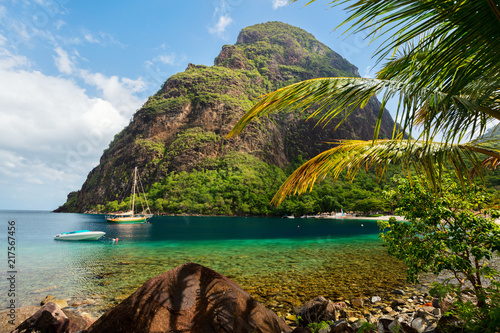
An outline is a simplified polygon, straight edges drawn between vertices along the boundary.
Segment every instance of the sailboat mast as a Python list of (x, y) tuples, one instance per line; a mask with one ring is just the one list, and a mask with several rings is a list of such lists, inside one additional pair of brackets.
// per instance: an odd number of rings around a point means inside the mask
[(137, 181), (137, 167), (135, 167), (134, 172), (134, 178), (132, 194), (133, 195), (132, 202), (132, 216), (136, 215), (135, 214), (134, 205), (135, 207), (135, 196)]

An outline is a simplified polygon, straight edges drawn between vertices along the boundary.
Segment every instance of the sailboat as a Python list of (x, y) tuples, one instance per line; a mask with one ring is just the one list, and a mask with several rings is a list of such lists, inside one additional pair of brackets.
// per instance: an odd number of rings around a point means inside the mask
[(138, 192), (138, 183), (137, 185), (138, 178), (138, 174), (137, 167), (135, 167), (134, 172), (133, 184), (132, 189), (132, 196), (131, 207), (130, 211), (122, 213), (117, 213), (110, 215), (106, 216), (106, 221), (110, 223), (146, 223), (148, 219), (152, 217), (151, 211), (148, 204), (144, 191), (142, 193), (145, 203), (145, 208), (142, 202), (141, 198), (141, 194), (139, 191), (139, 199), (143, 208), (143, 212), (139, 214), (135, 214), (135, 206), (136, 192)]

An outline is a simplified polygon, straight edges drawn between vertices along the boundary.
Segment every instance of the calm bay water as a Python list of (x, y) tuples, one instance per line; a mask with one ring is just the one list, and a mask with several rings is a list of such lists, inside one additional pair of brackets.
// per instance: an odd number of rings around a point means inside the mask
[[(114, 225), (106, 223), (103, 215), (63, 214), (35, 211), (0, 211), (0, 229), (7, 236), (8, 221), (16, 221), (16, 301), (18, 306), (37, 304), (49, 294), (55, 297), (90, 303), (84, 310), (97, 315), (124, 299), (148, 279), (186, 262), (195, 262), (211, 268), (232, 279), (258, 300), (277, 312), (286, 312), (319, 295), (332, 299), (350, 298), (356, 296), (380, 295), (404, 284), (404, 269), (402, 264), (389, 257), (378, 238), (379, 230), (375, 221), (319, 219), (241, 218), (231, 217), (154, 217), (149, 224)], [(119, 239), (117, 244), (106, 242), (64, 242), (52, 240), (56, 233), (84, 229), (106, 232), (106, 236)], [(7, 282), (3, 278), (0, 287), (3, 300), (0, 308), (6, 308)], [(6, 236), (0, 241), (7, 257)], [(2, 271), (9, 271), (5, 258)]]

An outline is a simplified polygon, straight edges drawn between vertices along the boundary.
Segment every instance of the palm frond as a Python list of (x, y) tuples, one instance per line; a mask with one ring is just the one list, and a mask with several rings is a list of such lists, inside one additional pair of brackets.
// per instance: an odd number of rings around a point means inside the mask
[[(350, 15), (340, 26), (350, 25), (346, 32), (367, 32), (372, 39), (383, 37), (387, 38), (382, 43), (377, 52), (380, 61), (389, 57), (401, 48), (417, 39), (422, 39), (411, 51), (417, 54), (426, 54), (425, 59), (421, 59), (424, 71), (421, 76), (423, 86), (432, 87), (433, 83), (447, 83), (450, 94), (455, 95), (470, 82), (486, 76), (497, 75), (500, 71), (500, 53), (498, 47), (500, 36), (500, 26), (498, 1), (490, 0), (465, 0), (453, 1), (431, 0), (426, 1), (416, 0), (332, 0), (329, 5), (334, 6), (345, 5)], [(462, 65), (460, 75), (453, 74), (446, 69)], [(308, 5), (316, 0), (308, 1)], [(435, 44), (433, 48), (428, 47)]]
[[(491, 99), (476, 100), (459, 96), (449, 100), (444, 92), (418, 87), (401, 81), (351, 77), (341, 77), (339, 78), (322, 78), (303, 81), (283, 88), (263, 96), (238, 122), (227, 136), (231, 137), (238, 134), (253, 120), (274, 113), (285, 111), (298, 110), (303, 111), (313, 106), (318, 108), (309, 115), (308, 119), (314, 118), (319, 123), (326, 123), (335, 118), (339, 119), (338, 127), (357, 107), (364, 107), (372, 97), (378, 94), (384, 94), (384, 98), (373, 136), (374, 140), (378, 139), (379, 131), (383, 108), (387, 99), (398, 96), (401, 102), (395, 121), (401, 124), (401, 128), (395, 128), (393, 138), (400, 131), (405, 131), (411, 134), (414, 126), (422, 126), (426, 135), (431, 139), (443, 134), (447, 142), (457, 142), (470, 132), (483, 133), (489, 121), (494, 118), (500, 119), (499, 109), (491, 107)], [(463, 124), (472, 124), (470, 127)]]
[(301, 194), (311, 190), (316, 181), (320, 180), (329, 175), (337, 179), (345, 169), (347, 178), (353, 179), (360, 169), (374, 168), (380, 177), (385, 173), (389, 164), (401, 165), (404, 172), (409, 174), (416, 173), (424, 177), (431, 188), (439, 191), (440, 180), (444, 172), (449, 171), (455, 173), (462, 182), (473, 182), (470, 167), (474, 168), (481, 175), (481, 154), (493, 159), (500, 160), (500, 150), (467, 144), (458, 144), (454, 145), (438, 142), (428, 142), (412, 140), (380, 140), (375, 143), (373, 141), (347, 140), (339, 143), (339, 145), (316, 156), (305, 163), (300, 167), (284, 182), (272, 200), (273, 204), (278, 205), (290, 194)]
[(304, 110), (314, 105), (318, 107), (308, 118), (319, 118), (318, 122), (325, 123), (336, 117), (340, 116), (342, 120), (339, 124), (357, 107), (361, 107), (365, 106), (369, 99), (376, 94), (393, 85), (393, 83), (380, 80), (349, 77), (339, 77), (337, 78), (322, 78), (306, 80), (280, 89), (276, 91), (263, 96), (239, 121), (228, 135), (230, 137), (237, 135), (243, 130), (250, 121), (272, 113), (283, 111), (298, 110)]

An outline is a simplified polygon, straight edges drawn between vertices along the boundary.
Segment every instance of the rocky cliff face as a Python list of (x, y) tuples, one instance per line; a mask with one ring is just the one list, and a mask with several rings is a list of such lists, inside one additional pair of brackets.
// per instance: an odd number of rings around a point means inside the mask
[[(239, 136), (229, 140), (224, 138), (238, 120), (251, 106), (256, 97), (275, 89), (299, 81), (316, 77), (337, 76), (358, 76), (357, 68), (303, 30), (277, 21), (248, 27), (242, 30), (235, 45), (224, 45), (213, 66), (198, 66), (190, 64), (186, 70), (169, 78), (155, 95), (150, 97), (141, 109), (135, 114), (132, 122), (118, 134), (103, 155), (98, 166), (90, 172), (80, 191), (69, 195), (67, 203), (57, 210), (84, 212), (118, 199), (136, 165), (141, 171), (143, 183), (149, 190), (173, 173), (191, 172), (215, 169), (224, 169), (228, 156), (251, 156), (266, 164), (284, 168), (300, 155), (307, 159), (330, 146), (326, 143), (336, 139), (371, 139), (380, 104), (374, 99), (362, 110), (358, 110), (334, 133), (335, 123), (331, 123), (325, 128), (315, 128), (315, 121), (305, 121), (306, 114), (291, 113), (277, 115), (254, 122)], [(381, 130), (381, 136), (389, 136), (394, 122), (386, 111)], [(162, 211), (161, 203), (156, 210)]]

